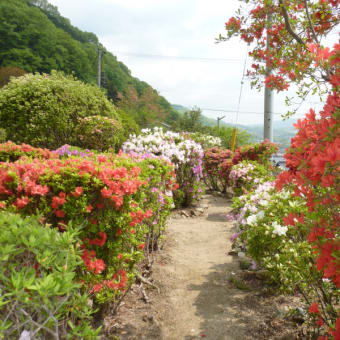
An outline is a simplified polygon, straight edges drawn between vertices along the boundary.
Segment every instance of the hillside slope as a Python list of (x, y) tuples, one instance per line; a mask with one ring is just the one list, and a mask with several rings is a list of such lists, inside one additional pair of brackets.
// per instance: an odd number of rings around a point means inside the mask
[(148, 84), (132, 76), (130, 70), (111, 53), (105, 50), (94, 33), (84, 32), (71, 25), (70, 21), (59, 13), (57, 7), (49, 4), (47, 0), (8, 0), (0, 2), (0, 67), (13, 66), (21, 68), (28, 72), (43, 72), (48, 73), (53, 69), (64, 71), (67, 74), (74, 73), (77, 78), (89, 83), (97, 83), (98, 46), (104, 53), (102, 63), (102, 83), (107, 92), (108, 97), (119, 107), (133, 116), (141, 126), (146, 126), (156, 121), (169, 122), (176, 119), (177, 113), (164, 97), (158, 95), (157, 91)]

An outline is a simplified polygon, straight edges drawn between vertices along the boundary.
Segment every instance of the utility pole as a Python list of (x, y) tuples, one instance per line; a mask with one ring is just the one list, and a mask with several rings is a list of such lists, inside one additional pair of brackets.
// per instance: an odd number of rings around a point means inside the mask
[[(264, 99), (264, 139), (268, 139), (271, 142), (273, 142), (273, 91), (269, 88), (265, 86)], [(272, 14), (268, 12), (267, 17), (267, 39), (266, 44), (267, 54), (268, 56), (268, 52), (270, 49), (270, 34), (268, 33), (268, 29), (270, 29), (272, 25)], [(266, 67), (266, 77), (270, 76), (271, 74), (271, 68), (267, 58)]]
[(102, 52), (99, 46), (98, 47), (98, 69), (97, 80), (97, 84), (100, 89), (101, 85), (101, 73), (102, 65), (101, 67), (102, 61)]
[(220, 120), (224, 119), (226, 116), (221, 116), (223, 117), (217, 117), (217, 125), (218, 131), (219, 133)]

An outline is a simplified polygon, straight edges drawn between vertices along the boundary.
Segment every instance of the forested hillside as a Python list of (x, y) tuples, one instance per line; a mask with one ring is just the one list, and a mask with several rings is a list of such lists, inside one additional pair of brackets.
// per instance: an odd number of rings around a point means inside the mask
[(177, 113), (164, 97), (158, 95), (157, 91), (145, 82), (131, 76), (130, 70), (111, 53), (105, 50), (95, 34), (82, 31), (71, 25), (70, 20), (61, 16), (56, 7), (50, 4), (45, 0), (0, 0), (0, 68), (9, 66), (18, 67), (28, 72), (42, 72), (49, 73), (53, 69), (63, 71), (67, 74), (73, 73), (78, 78), (88, 83), (95, 83), (97, 76), (98, 46), (104, 52), (102, 63), (102, 83), (107, 92), (108, 97), (120, 108), (134, 117), (139, 125), (144, 126), (157, 122), (165, 122), (169, 123), (177, 118)]

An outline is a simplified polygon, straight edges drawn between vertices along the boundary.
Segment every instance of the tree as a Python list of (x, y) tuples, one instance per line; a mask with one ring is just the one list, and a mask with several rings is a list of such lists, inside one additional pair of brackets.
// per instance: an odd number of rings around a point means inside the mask
[(191, 110), (184, 112), (184, 113), (179, 119), (177, 123), (177, 129), (188, 132), (203, 132), (204, 128), (202, 124), (202, 112), (199, 108), (195, 108)]
[[(291, 83), (298, 84), (298, 96), (303, 99), (310, 93), (321, 93), (329, 89), (326, 82), (334, 76), (334, 68), (329, 68), (324, 58), (319, 58), (320, 62), (316, 64), (312, 63), (317, 49), (319, 53), (318, 57), (329, 55), (329, 48), (323, 46), (325, 38), (340, 22), (339, 0), (240, 0), (247, 5), (237, 11), (237, 15), (229, 19), (225, 25), (227, 37), (220, 35), (218, 41), (225, 41), (234, 36), (238, 36), (249, 45), (253, 47), (249, 54), (253, 59), (252, 70), (248, 70), (248, 75), (252, 80), (251, 85), (259, 89), (264, 85), (277, 91), (287, 90)], [(272, 70), (271, 75), (265, 77), (266, 73), (266, 65)], [(269, 47), (266, 49), (266, 29), (269, 35)], [(268, 15), (271, 15), (271, 23), (267, 22)]]

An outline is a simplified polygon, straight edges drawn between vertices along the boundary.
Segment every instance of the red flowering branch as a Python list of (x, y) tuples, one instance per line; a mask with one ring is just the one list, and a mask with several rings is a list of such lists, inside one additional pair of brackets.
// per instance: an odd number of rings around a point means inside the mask
[[(290, 148), (285, 155), (288, 170), (280, 174), (275, 185), (280, 190), (285, 186), (289, 186), (294, 190), (294, 194), (304, 199), (310, 213), (309, 220), (302, 219), (309, 231), (308, 241), (312, 246), (317, 257), (316, 264), (316, 269), (322, 273), (324, 279), (333, 281), (335, 287), (340, 288), (340, 233), (340, 215), (339, 211), (340, 197), (340, 94), (340, 43), (334, 45), (333, 50), (323, 49), (314, 45), (309, 47), (314, 57), (314, 63), (323, 64), (331, 70), (332, 77), (330, 79), (332, 90), (323, 109), (320, 113), (320, 119), (316, 118), (315, 112), (311, 110), (303, 120), (299, 120), (295, 126), (298, 130), (296, 136), (292, 138)], [(335, 327), (330, 328), (329, 335), (340, 340), (340, 316), (335, 312), (337, 305), (332, 306), (332, 301), (326, 301), (330, 307), (320, 311), (316, 302), (309, 307), (309, 312), (314, 315), (323, 314), (316, 322), (320, 328), (325, 322), (329, 325), (333, 323)], [(289, 215), (284, 220), (288, 225), (293, 225), (296, 217)], [(319, 339), (326, 339), (326, 336)]]
[[(253, 44), (249, 54), (254, 60), (252, 67), (247, 73), (255, 87), (260, 88), (264, 85), (278, 91), (287, 90), (292, 82), (298, 85), (298, 94), (303, 98), (306, 94), (306, 85), (318, 89), (320, 84), (327, 86), (327, 82), (335, 71), (323, 64), (313, 64), (313, 53), (308, 49), (309, 44), (314, 44), (319, 48), (323, 49), (322, 42), (328, 35), (340, 22), (339, 0), (280, 0), (276, 1), (250, 0), (238, 10), (238, 15), (229, 19), (225, 25), (227, 37), (220, 36), (218, 41), (225, 41), (235, 36), (239, 36), (248, 45)], [(266, 66), (270, 67), (272, 74), (271, 78), (266, 78)], [(271, 17), (271, 27), (267, 28), (267, 17), (270, 13)], [(269, 46), (267, 49), (267, 37), (265, 31), (269, 34)]]

